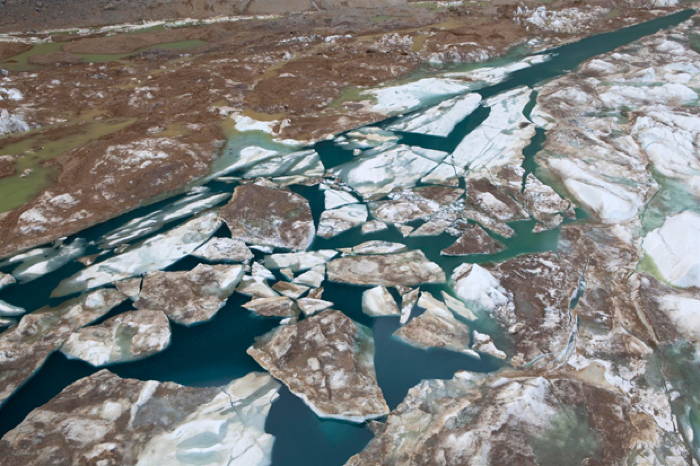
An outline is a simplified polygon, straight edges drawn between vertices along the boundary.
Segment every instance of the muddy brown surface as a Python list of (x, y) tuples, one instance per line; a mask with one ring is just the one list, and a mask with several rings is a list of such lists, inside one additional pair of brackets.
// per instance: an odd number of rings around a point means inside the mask
[[(352, 94), (359, 89), (407, 77), (436, 59), (445, 62), (467, 62), (503, 54), (513, 46), (536, 36), (551, 44), (577, 39), (579, 34), (553, 33), (524, 27), (513, 19), (514, 5), (501, 1), (485, 6), (471, 5), (455, 8), (437, 8), (411, 4), (374, 9), (336, 8), (288, 15), (270, 19), (254, 19), (172, 29), (161, 28), (125, 33), (57, 34), (58, 48), (30, 56), (26, 63), (7, 57), (26, 50), (26, 45), (0, 42), (0, 68), (11, 68), (3, 85), (22, 91), (25, 100), (0, 102), (0, 108), (22, 115), (34, 132), (0, 138), (0, 147), (44, 134), (59, 140), (66, 132), (85, 132), (92, 122), (122, 121), (130, 124), (39, 162), (51, 170), (47, 185), (40, 187), (27, 203), (0, 214), (0, 257), (78, 231), (178, 191), (208, 173), (232, 127), (229, 113), (249, 114), (257, 119), (285, 121), (275, 127), (279, 137), (310, 141), (383, 118), (356, 101)], [(102, 2), (90, 2), (79, 12), (70, 11), (61, 19), (44, 13), (40, 22), (33, 15), (19, 21), (19, 11), (31, 4), (8, 0), (4, 10), (15, 19), (11, 27), (0, 23), (0, 29), (33, 29), (67, 23), (84, 25), (91, 10), (105, 8)], [(218, 8), (235, 7), (203, 2), (189, 2), (192, 8), (180, 10), (176, 1), (137, 8), (144, 19), (185, 16), (201, 17), (227, 13)], [(670, 11), (625, 6), (624, 21), (641, 21)], [(150, 163), (124, 163), (125, 154), (150, 149), (168, 154)], [(620, 18), (604, 18), (585, 24), (585, 34), (620, 27)], [(104, 24), (128, 19), (114, 12), (127, 11), (131, 3), (124, 1), (117, 10), (105, 9), (111, 16), (93, 15), (91, 24)], [(190, 40), (205, 41), (182, 49), (167, 49), (160, 45)], [(77, 202), (57, 208), (49, 201), (67, 193)], [(38, 228), (33, 222), (38, 213), (48, 221)], [(50, 2), (66, 10), (71, 1)], [(547, 8), (570, 6), (571, 2), (556, 2)], [(303, 1), (293, 8), (306, 9)], [(13, 173), (12, 168), (3, 168), (3, 173)], [(13, 156), (27, 156), (23, 150)], [(131, 54), (125, 57), (105, 54)]]

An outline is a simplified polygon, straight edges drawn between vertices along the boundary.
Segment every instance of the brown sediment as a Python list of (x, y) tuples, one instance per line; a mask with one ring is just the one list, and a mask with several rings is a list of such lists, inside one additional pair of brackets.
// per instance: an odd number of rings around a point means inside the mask
[[(337, 9), (266, 19), (255, 19), (193, 27), (162, 28), (126, 33), (57, 34), (53, 39), (62, 43), (63, 50), (32, 54), (25, 68), (31, 72), (11, 71), (7, 86), (21, 90), (24, 101), (2, 101), (0, 107), (21, 115), (33, 127), (70, 128), (87, 115), (92, 119), (134, 119), (135, 124), (57, 156), (51, 162), (59, 173), (32, 201), (3, 215), (0, 224), (0, 257), (67, 235), (174, 192), (208, 173), (225, 139), (222, 123), (230, 112), (275, 115), (278, 138), (310, 141), (383, 118), (347, 90), (360, 90), (409, 76), (431, 60), (460, 62), (495, 57), (530, 38), (539, 37), (547, 44), (576, 39), (580, 34), (554, 33), (525, 27), (512, 19), (514, 5), (502, 1), (497, 7), (479, 6), (445, 9), (408, 5), (371, 9)], [(141, 168), (121, 166), (107, 156), (111, 146), (148, 145), (165, 134), (169, 140), (168, 158)], [(45, 208), (49, 198), (68, 192), (80, 202), (62, 212), (52, 212), (56, 222), (43, 230), (22, 228), (18, 219), (25, 211)], [(153, 45), (193, 39), (203, 40), (207, 44), (180, 50), (151, 50)], [(78, 57), (139, 52), (117, 62), (77, 63)], [(0, 50), (0, 65), (25, 66), (7, 60), (28, 47), (4, 44)], [(640, 21), (664, 12), (640, 8), (626, 8), (626, 21)], [(604, 18), (586, 23), (586, 33), (613, 29), (618, 26)], [(34, 135), (20, 134), (0, 139), (2, 146)], [(199, 3), (192, 8), (206, 17), (218, 13), (217, 6), (208, 11)], [(558, 2), (556, 7), (570, 6), (571, 2)], [(167, 128), (182, 128), (168, 134)], [(81, 24), (78, 12), (74, 24)]]

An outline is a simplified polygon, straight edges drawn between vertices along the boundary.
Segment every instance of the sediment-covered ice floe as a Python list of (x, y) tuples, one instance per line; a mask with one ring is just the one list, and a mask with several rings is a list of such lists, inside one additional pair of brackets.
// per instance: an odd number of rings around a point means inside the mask
[(328, 280), (335, 282), (368, 285), (398, 286), (396, 285), (410, 286), (429, 283), (444, 283), (445, 275), (440, 266), (428, 260), (424, 253), (420, 249), (395, 254), (381, 255), (368, 255), (346, 256), (332, 260), (327, 265)]
[(59, 349), (74, 331), (99, 319), (125, 300), (126, 296), (114, 289), (101, 289), (64, 303), (54, 308), (43, 308), (23, 316), (18, 324), (0, 335), (0, 405), (40, 368), (51, 353)]
[(94, 288), (123, 279), (162, 269), (190, 254), (211, 237), (222, 224), (216, 212), (207, 212), (167, 232), (152, 237), (128, 251), (87, 267), (74, 275), (62, 281), (52, 294), (56, 296), (64, 296), (69, 294)]
[(250, 244), (282, 248), (299, 251), (307, 249), (315, 237), (315, 228), (311, 211), (307, 200), (301, 196), (285, 189), (254, 184), (236, 186), (232, 199), (220, 211), (221, 217), (230, 229), (232, 237)]
[(320, 417), (339, 419), (354, 422), (360, 422), (385, 415), (389, 410), (376, 380), (374, 365), (374, 341), (370, 329), (356, 323), (339, 311), (326, 310), (293, 324), (283, 325), (258, 338), (247, 351), (256, 361), (297, 395)]
[(468, 326), (457, 319), (442, 301), (438, 300), (428, 292), (422, 291), (416, 305), (426, 310), (422, 314), (409, 320), (406, 324), (400, 327), (394, 334), (402, 340), (414, 346), (421, 348), (440, 348), (463, 353), (479, 358), (478, 354), (469, 348), (470, 342), (470, 330)]
[(264, 425), (272, 403), (278, 396), (279, 384), (266, 374), (251, 373), (222, 387), (188, 387), (169, 382), (145, 381), (121, 378), (106, 370), (102, 370), (69, 386), (45, 405), (32, 411), (19, 426), (6, 434), (0, 442), (0, 455), (12, 464), (79, 464), (83, 462), (94, 462), (96, 458), (107, 458), (114, 464), (130, 464), (142, 466), (157, 464), (183, 465), (202, 464), (223, 466), (270, 465), (274, 437), (265, 432)]
[(234, 292), (244, 273), (243, 265), (211, 265), (199, 264), (193, 270), (181, 272), (166, 272), (158, 271), (149, 273), (144, 277), (139, 296), (134, 305), (139, 309), (163, 310), (170, 319), (181, 324), (190, 325), (210, 320), (225, 304), (229, 296)]

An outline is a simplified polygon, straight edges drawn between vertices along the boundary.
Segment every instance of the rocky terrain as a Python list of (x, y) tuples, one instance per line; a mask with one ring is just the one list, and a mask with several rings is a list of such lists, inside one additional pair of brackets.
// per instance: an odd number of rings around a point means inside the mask
[[(696, 465), (700, 461), (697, 383), (700, 334), (700, 183), (700, 16), (672, 2), (617, 4), (420, 2), (392, 3), (381, 15), (361, 3), (339, 15), (334, 3), (317, 1), (284, 7), (304, 14), (159, 25), (147, 30), (123, 26), (62, 32), (25, 32), (1, 36), (0, 121), (0, 190), (8, 193), (0, 230), (0, 464), (415, 465)], [(191, 1), (194, 15), (262, 12), (263, 2), (209, 6)], [(187, 15), (178, 2), (169, 2), (173, 18)]]

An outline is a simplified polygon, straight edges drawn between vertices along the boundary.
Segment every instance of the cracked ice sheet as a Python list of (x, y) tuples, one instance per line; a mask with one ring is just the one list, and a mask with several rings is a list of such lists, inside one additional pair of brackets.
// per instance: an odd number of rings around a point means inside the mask
[(331, 170), (331, 174), (338, 177), (366, 199), (381, 194), (386, 194), (397, 188), (406, 188), (414, 186), (421, 178), (432, 171), (446, 156), (445, 152), (402, 145), (395, 145), (387, 144), (374, 150), (368, 151), (364, 155)]
[(404, 117), (391, 125), (388, 129), (395, 131), (412, 132), (436, 136), (447, 137), (458, 123), (462, 121), (478, 107), (481, 101), (481, 96), (475, 93), (471, 93), (466, 95), (447, 100), (437, 105), (415, 114)]
[(219, 204), (231, 196), (227, 193), (209, 195), (206, 191), (193, 194), (172, 203), (162, 209), (134, 219), (104, 235), (100, 243), (100, 248), (107, 249), (140, 238), (158, 230), (167, 223), (193, 215)]
[(405, 112), (417, 108), (422, 104), (430, 100), (457, 94), (468, 91), (473, 84), (456, 79), (436, 78), (426, 78), (404, 84), (376, 89), (366, 92), (376, 99), (376, 103), (371, 107), (371, 111), (385, 114)]
[(523, 114), (523, 110), (529, 101), (532, 90), (526, 87), (521, 87), (486, 100), (483, 104), (491, 108), (490, 114), (482, 124), (467, 135), (459, 144), (451, 155), (446, 158), (445, 163), (461, 168), (469, 168), (470, 173), (487, 170), (505, 165), (521, 165), (523, 157), (522, 152), (535, 134), (535, 127)]
[(216, 212), (207, 212), (167, 232), (152, 237), (129, 251), (88, 267), (61, 282), (57, 288), (52, 292), (52, 296), (58, 297), (98, 287), (110, 283), (167, 267), (182, 258), (190, 254), (213, 235), (216, 230), (221, 226), (221, 221)]

